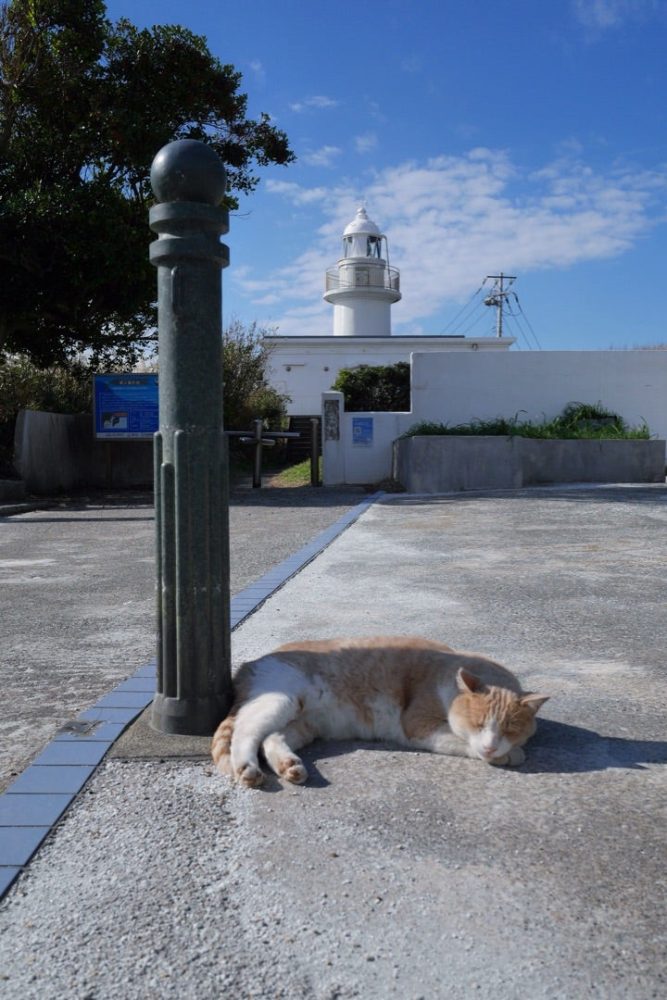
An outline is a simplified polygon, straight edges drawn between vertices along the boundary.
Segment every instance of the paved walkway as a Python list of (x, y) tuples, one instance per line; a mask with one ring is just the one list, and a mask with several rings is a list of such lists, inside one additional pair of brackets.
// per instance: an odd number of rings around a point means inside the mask
[[(46, 503), (18, 516), (8, 516), (9, 505), (0, 505), (0, 688), (5, 696), (0, 701), (0, 793), (56, 735), (57, 730), (153, 658), (155, 650), (154, 541), (153, 503), (151, 494), (121, 492), (95, 494)], [(232, 491), (230, 511), (230, 554), (231, 594), (237, 595), (337, 520), (367, 496), (362, 489), (260, 489), (238, 487)]]
[(235, 663), (293, 638), (340, 634), (417, 633), (488, 654), (512, 667), (530, 688), (551, 693), (538, 733), (528, 748), (527, 764), (512, 770), (370, 744), (316, 744), (305, 753), (313, 776), (304, 788), (283, 788), (277, 780), (257, 792), (236, 789), (213, 771), (206, 757), (208, 741), (150, 735), (141, 720), (120, 739), (7, 896), (1, 912), (0, 967), (10, 997), (141, 998), (378, 998), (618, 998), (642, 1000), (667, 993), (665, 886), (666, 779), (665, 701), (667, 489), (661, 487), (545, 490), (451, 497), (389, 497), (373, 504), (329, 546), (238, 627), (232, 639)]

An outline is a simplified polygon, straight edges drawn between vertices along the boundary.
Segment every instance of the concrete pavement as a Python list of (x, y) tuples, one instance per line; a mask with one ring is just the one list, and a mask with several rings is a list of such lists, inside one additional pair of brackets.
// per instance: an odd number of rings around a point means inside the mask
[[(155, 656), (154, 518), (152, 494), (124, 491), (37, 502), (35, 509), (9, 517), (10, 505), (0, 505), (0, 681), (0, 793), (55, 736), (57, 730)], [(327, 489), (253, 489), (237, 486), (230, 496), (230, 556), (231, 594), (237, 594), (337, 519), (366, 496), (361, 488)]]
[(667, 489), (658, 486), (554, 489), (447, 497), (394, 496), (375, 504), (238, 628), (232, 637), (235, 663), (287, 640), (341, 634), (421, 634), (495, 657), (515, 671), (529, 688), (552, 694), (523, 766), (510, 770), (491, 768), (478, 761), (405, 752), (387, 745), (318, 743), (304, 753), (313, 777), (302, 789), (269, 781), (265, 790), (238, 790), (212, 770), (206, 741), (152, 735), (141, 720), (119, 740), (5, 900), (0, 911), (0, 974), (8, 997), (138, 998), (402, 998), (618, 998), (643, 1000), (667, 993), (665, 847), (667, 809), (665, 702)]

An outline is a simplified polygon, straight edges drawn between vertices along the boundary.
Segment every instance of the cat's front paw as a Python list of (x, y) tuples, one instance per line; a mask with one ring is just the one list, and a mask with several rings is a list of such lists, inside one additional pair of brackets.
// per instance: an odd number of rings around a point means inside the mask
[(522, 764), (525, 760), (525, 753), (521, 747), (512, 747), (508, 753), (496, 758), (491, 759), (489, 763), (495, 766), (516, 766)]

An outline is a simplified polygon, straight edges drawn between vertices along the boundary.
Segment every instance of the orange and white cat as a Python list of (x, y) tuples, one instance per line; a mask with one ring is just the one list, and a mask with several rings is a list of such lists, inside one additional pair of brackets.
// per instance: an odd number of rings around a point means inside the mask
[(213, 737), (212, 756), (218, 768), (250, 788), (263, 783), (259, 752), (277, 775), (295, 784), (307, 781), (307, 770), (295, 751), (317, 738), (330, 739), (390, 740), (413, 749), (470, 756), (497, 765), (522, 763), (525, 758), (522, 746), (536, 730), (535, 715), (548, 696), (524, 692), (515, 676), (506, 668), (482, 656), (456, 652), (446, 645), (420, 638), (382, 637), (355, 639), (337, 639), (291, 643), (242, 666), (234, 680), (236, 699), (228, 716), (218, 727)]

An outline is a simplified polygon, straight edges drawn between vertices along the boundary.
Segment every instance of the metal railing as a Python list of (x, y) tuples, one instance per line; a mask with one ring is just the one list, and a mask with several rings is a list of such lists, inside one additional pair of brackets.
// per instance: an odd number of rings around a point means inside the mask
[(381, 268), (375, 266), (363, 267), (357, 267), (333, 268), (326, 271), (325, 291), (366, 287), (390, 289), (396, 291), (400, 291), (400, 272), (395, 268), (388, 266)]

